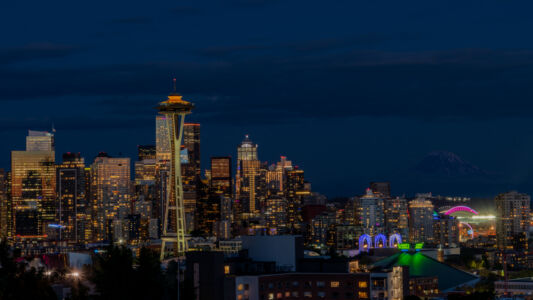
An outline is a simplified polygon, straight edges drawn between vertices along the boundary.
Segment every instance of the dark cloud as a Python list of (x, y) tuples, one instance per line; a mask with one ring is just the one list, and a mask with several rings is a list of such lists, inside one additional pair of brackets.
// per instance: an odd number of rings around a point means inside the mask
[(289, 0), (231, 0), (230, 3), (231, 3), (235, 6), (244, 7), (262, 7), (275, 4), (281, 3), (284, 1), (291, 1)]
[(20, 62), (32, 61), (46, 59), (63, 58), (79, 52), (83, 49), (77, 46), (59, 44), (49, 43), (35, 43), (19, 47), (5, 48), (0, 48), (0, 63), (5, 65)]
[(138, 16), (136, 17), (129, 17), (113, 19), (111, 22), (115, 24), (124, 24), (129, 25), (127, 24), (139, 25), (150, 24), (154, 22), (153, 18), (149, 17)]
[[(130, 104), (131, 112), (147, 107), (170, 90), (170, 78), (176, 77), (180, 91), (197, 103), (198, 113), (210, 114), (209, 122), (243, 121), (227, 117), (228, 112), (255, 116), (246, 122), (254, 122), (267, 119), (335, 118), (362, 116), (425, 118), (437, 118), (460, 117), (471, 118), (529, 116), (533, 111), (529, 101), (533, 94), (533, 53), (528, 51), (491, 51), (466, 49), (444, 52), (410, 53), (393, 53), (373, 51), (353, 51), (339, 54), (310, 56), (261, 57), (256, 59), (197, 63), (169, 62), (105, 66), (85, 68), (30, 70), (0, 70), (0, 99), (6, 100), (75, 95), (114, 99), (106, 107), (114, 111), (113, 106), (123, 110), (122, 104)], [(283, 108), (283, 114), (271, 113), (279, 109)], [(35, 88), (27, 89), (28, 84)]]
[(195, 16), (200, 14), (205, 11), (205, 10), (199, 7), (189, 6), (176, 6), (171, 8), (170, 7), (170, 12), (175, 15), (178, 16)]
[(348, 37), (331, 38), (297, 41), (275, 44), (268, 44), (264, 43), (236, 45), (212, 46), (202, 49), (196, 50), (195, 54), (212, 58), (233, 59), (240, 58), (272, 56), (303, 55), (307, 56), (319, 54), (332, 54), (345, 52), (347, 51), (377, 46), (399, 41), (406, 42), (423, 38), (417, 34), (409, 34), (405, 33), (390, 35), (374, 33), (369, 33), (360, 35)]
[(106, 129), (107, 130), (137, 128), (144, 128), (154, 120), (148, 113), (143, 118), (135, 117), (117, 116), (113, 117), (105, 116), (106, 117), (98, 116), (93, 117), (85, 115), (69, 116), (59, 116), (16, 118), (0, 118), (0, 132), (19, 130), (51, 130), (53, 127), (62, 131), (90, 131)]

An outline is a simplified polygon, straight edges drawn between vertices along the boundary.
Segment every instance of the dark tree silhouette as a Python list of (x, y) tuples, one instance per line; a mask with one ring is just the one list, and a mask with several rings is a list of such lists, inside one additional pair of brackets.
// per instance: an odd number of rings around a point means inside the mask
[(12, 252), (4, 240), (0, 245), (0, 299), (15, 299), (13, 300), (34, 299), (55, 300), (56, 296), (48, 281), (43, 275), (42, 270), (37, 270), (33, 268), (28, 268), (27, 263), (16, 263), (15, 260), (19, 254)]

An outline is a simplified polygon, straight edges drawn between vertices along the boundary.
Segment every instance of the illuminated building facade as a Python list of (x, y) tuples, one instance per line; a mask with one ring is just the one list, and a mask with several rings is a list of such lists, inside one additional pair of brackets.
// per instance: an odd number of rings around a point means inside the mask
[(285, 184), (286, 178), (286, 171), (293, 170), (292, 161), (287, 160), (285, 156), (281, 156), (280, 161), (276, 164), (270, 166), (266, 174), (266, 180), (268, 192), (268, 196), (275, 196), (284, 195)]
[(55, 151), (55, 147), (54, 134), (44, 131), (37, 131), (29, 130), (28, 135), (26, 138), (26, 151), (46, 151), (50, 152)]
[(385, 230), (387, 234), (400, 233), (403, 237), (407, 237), (409, 232), (408, 213), (407, 215), (408, 207), (407, 200), (403, 198), (395, 197), (397, 198), (389, 198), (384, 200)]
[(88, 241), (90, 236), (90, 221), (88, 197), (85, 181), (85, 167), (84, 160), (79, 153), (66, 153), (62, 155), (63, 161), (57, 168), (57, 177), (58, 215), (57, 219), (58, 223), (62, 227), (59, 231), (59, 240), (71, 243), (76, 243)]
[(419, 242), (428, 242), (432, 241), (433, 237), (433, 215), (434, 207), (431, 201), (427, 200), (423, 198), (417, 198), (410, 201), (409, 204), (409, 240), (414, 243)]
[(169, 161), (171, 156), (171, 152), (170, 141), (168, 138), (169, 134), (169, 131), (167, 123), (167, 116), (163, 115), (157, 115), (156, 118), (156, 158), (158, 162), (165, 161)]
[(96, 241), (109, 240), (113, 239), (114, 233), (112, 228), (117, 227), (119, 222), (125, 219), (127, 215), (131, 213), (131, 207), (130, 182), (131, 178), (130, 171), (130, 158), (114, 158), (110, 157), (105, 153), (100, 153), (91, 166), (91, 203), (93, 215), (92, 220), (93, 233)]
[[(44, 238), (47, 225), (55, 221), (56, 213), (56, 184), (55, 151), (12, 151), (11, 156), (11, 167), (12, 173), (11, 186), (15, 237), (39, 238)], [(52, 144), (45, 142), (44, 145), (39, 142), (31, 140), (27, 145), (31, 149), (50, 148)], [(51, 138), (47, 136), (47, 142)]]
[(0, 169), (0, 239), (3, 239), (12, 237), (12, 204), (10, 192), (9, 173), (4, 171), (3, 169)]
[(217, 226), (221, 219), (221, 206), (224, 196), (216, 193), (212, 190), (214, 189), (208, 185), (207, 182), (203, 182), (200, 188), (198, 201), (196, 209), (196, 230), (197, 230), (208, 236), (215, 236), (217, 233)]
[(458, 219), (452, 216), (446, 215), (440, 215), (438, 216), (434, 216), (433, 233), (433, 242), (438, 245), (441, 245), (446, 248), (460, 245), (459, 244), (459, 224)]
[(335, 211), (328, 209), (317, 215), (311, 220), (308, 236), (307, 238), (309, 243), (319, 247), (332, 246), (336, 241), (336, 220)]
[(260, 175), (261, 163), (258, 159), (257, 152), (257, 145), (250, 140), (247, 134), (244, 139), (237, 149), (237, 163), (236, 186), (236, 199), (238, 200), (243, 218), (251, 217), (259, 213), (260, 209), (259, 204)]
[(283, 197), (270, 197), (266, 199), (265, 210), (264, 215), (266, 220), (266, 224), (269, 229), (271, 234), (281, 233), (281, 229), (286, 226), (287, 214), (287, 200)]
[(139, 145), (138, 148), (138, 160), (141, 161), (148, 159), (156, 159), (156, 146), (152, 145)]
[(155, 183), (157, 167), (156, 166), (156, 159), (145, 159), (141, 161), (136, 161), (134, 165), (135, 171), (135, 180), (136, 184), (150, 184)]
[(304, 197), (310, 194), (309, 188), (307, 189), (305, 180), (304, 175), (304, 171), (300, 169), (295, 169), (286, 171), (286, 177), (285, 198), (287, 202), (287, 226), (292, 233), (301, 229), (302, 217), (302, 205)]
[(495, 197), (496, 211), (496, 232), (498, 249), (503, 250), (513, 250), (514, 239), (519, 239), (522, 234), (526, 234), (526, 241), (528, 236), (530, 223), (530, 196), (516, 191), (511, 191), (509, 192), (500, 194)]
[(174, 244), (174, 254), (178, 256), (183, 255), (187, 249), (187, 245), (185, 239), (185, 223), (184, 192), (182, 182), (181, 159), (181, 145), (183, 138), (185, 116), (190, 113), (194, 106), (193, 104), (187, 101), (183, 100), (181, 95), (175, 91), (174, 85), (174, 92), (169, 95), (167, 100), (160, 103), (158, 107), (159, 112), (166, 117), (168, 132), (167, 139), (168, 137), (171, 153), (170, 158), (168, 182), (167, 190), (169, 191), (165, 198), (162, 234), (161, 259), (165, 259), (167, 252), (167, 244)]
[(184, 206), (186, 218), (186, 230), (191, 232), (194, 228), (194, 221), (196, 205), (199, 195), (198, 191), (200, 183), (201, 168), (200, 161), (200, 124), (196, 123), (184, 123), (183, 136), (183, 144), (181, 152), (182, 160), (181, 160), (183, 192), (184, 192)]
[(231, 161), (231, 157), (211, 157), (211, 169), (210, 182), (212, 187), (216, 193), (231, 197), (232, 193), (232, 184)]
[(378, 233), (383, 233), (385, 229), (384, 199), (382, 198), (381, 194), (375, 194), (369, 187), (364, 195), (356, 199), (355, 200), (355, 224), (362, 227), (365, 234), (374, 235)]
[(155, 199), (153, 207), (154, 218), (158, 219), (158, 235), (160, 235), (162, 231), (162, 222), (164, 214), (164, 207), (168, 194), (168, 182), (170, 171), (170, 162), (171, 154), (169, 133), (166, 115), (157, 115), (155, 122), (156, 132), (155, 130), (156, 140), (156, 153), (155, 186)]

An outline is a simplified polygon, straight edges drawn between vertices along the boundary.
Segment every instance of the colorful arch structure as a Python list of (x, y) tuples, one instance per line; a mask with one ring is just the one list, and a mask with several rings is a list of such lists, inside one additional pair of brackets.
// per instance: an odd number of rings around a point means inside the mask
[(389, 247), (391, 248), (395, 248), (397, 244), (398, 245), (402, 243), (402, 239), (400, 234), (394, 234), (389, 237)]
[(444, 215), (448, 215), (453, 214), (453, 213), (462, 211), (471, 213), (475, 215), (476, 215), (480, 214), (475, 210), (469, 207), (465, 206), (456, 206), (451, 208), (444, 213)]
[[(371, 247), (372, 249), (372, 241), (371, 237), (368, 234), (364, 234), (360, 236), (359, 241), (359, 251), (362, 252), (368, 252)], [(364, 247), (365, 243), (366, 240), (366, 243), (367, 247)]]
[(373, 237), (367, 234), (364, 234), (359, 237), (359, 252), (368, 252), (372, 248), (395, 248), (402, 243), (402, 238), (400, 234), (396, 233), (389, 236), (389, 239), (385, 234), (380, 233)]
[[(387, 240), (386, 236), (382, 234), (379, 234), (375, 236), (374, 241), (374, 246), (375, 248), (386, 248), (387, 246)], [(381, 243), (381, 247), (380, 246), (380, 241)]]

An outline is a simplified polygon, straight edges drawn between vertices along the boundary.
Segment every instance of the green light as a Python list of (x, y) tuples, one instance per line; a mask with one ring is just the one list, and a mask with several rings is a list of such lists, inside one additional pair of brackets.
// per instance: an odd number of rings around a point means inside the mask
[(403, 251), (408, 251), (410, 248), (410, 244), (408, 243), (401, 243), (399, 244), (398, 245), (398, 249), (402, 250)]
[(416, 251), (420, 251), (423, 247), (424, 243), (416, 243), (415, 245), (415, 249)]

